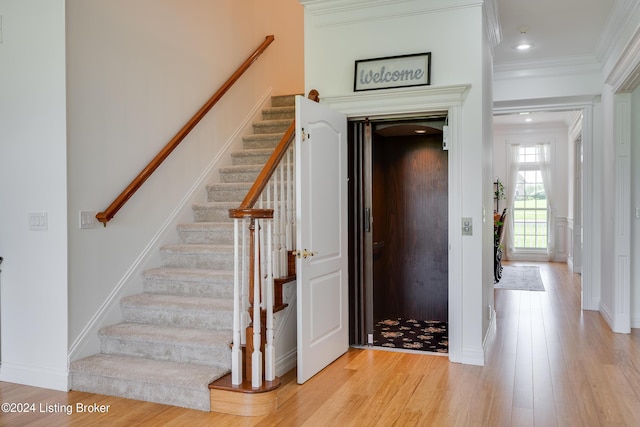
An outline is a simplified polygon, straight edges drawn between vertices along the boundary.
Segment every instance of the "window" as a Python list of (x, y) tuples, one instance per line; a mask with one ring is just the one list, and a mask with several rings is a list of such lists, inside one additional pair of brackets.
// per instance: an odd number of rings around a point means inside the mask
[(515, 249), (541, 249), (546, 250), (548, 245), (548, 202), (543, 179), (543, 173), (541, 166), (543, 160), (535, 146), (525, 146), (519, 148), (518, 157), (518, 169), (515, 192), (513, 202), (513, 241)]

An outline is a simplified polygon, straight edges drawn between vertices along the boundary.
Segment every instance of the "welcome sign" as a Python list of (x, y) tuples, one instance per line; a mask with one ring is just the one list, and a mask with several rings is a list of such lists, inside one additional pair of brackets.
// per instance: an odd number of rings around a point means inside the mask
[(426, 85), (430, 85), (431, 52), (426, 53), (378, 58), (355, 61), (355, 72), (354, 91), (360, 91)]

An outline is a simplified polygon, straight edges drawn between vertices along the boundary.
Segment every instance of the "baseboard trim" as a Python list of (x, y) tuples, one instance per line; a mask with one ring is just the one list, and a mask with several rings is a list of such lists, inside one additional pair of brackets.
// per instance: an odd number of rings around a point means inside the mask
[(493, 340), (496, 334), (496, 330), (497, 326), (496, 321), (496, 312), (493, 308), (491, 311), (491, 317), (489, 326), (483, 342), (483, 347), (484, 357), (485, 361), (487, 358), (487, 354), (489, 346)]
[(297, 367), (297, 348), (294, 348), (284, 355), (276, 359), (275, 365), (275, 369), (276, 375), (281, 377), (293, 369)]
[(12, 363), (2, 362), (0, 369), (0, 381), (56, 390), (61, 391), (69, 391), (69, 372), (39, 367), (35, 366), (21, 365)]

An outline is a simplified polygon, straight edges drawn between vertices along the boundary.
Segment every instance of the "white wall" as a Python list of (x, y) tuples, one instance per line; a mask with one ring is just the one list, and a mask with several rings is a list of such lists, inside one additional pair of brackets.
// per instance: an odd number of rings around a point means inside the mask
[[(65, 390), (67, 386), (67, 209), (65, 75), (65, 0), (0, 0), (0, 14), (2, 18), (2, 41), (0, 48), (0, 161), (0, 256), (4, 257), (1, 282), (2, 365), (0, 369), (0, 380)], [(29, 212), (47, 212), (48, 230), (30, 232), (28, 217)]]
[[(474, 236), (464, 236), (459, 252), (462, 257), (462, 314), (462, 356), (460, 360), (472, 363), (483, 363), (483, 341), (488, 323), (485, 291), (494, 283), (484, 264), (492, 262), (492, 247), (493, 229), (483, 221), (483, 208), (489, 199), (490, 185), (483, 170), (491, 154), (485, 154), (486, 146), (482, 139), (491, 133), (482, 110), (488, 104), (484, 87), (486, 83), (485, 46), (482, 9), (477, 3), (466, 7), (450, 8), (442, 2), (405, 1), (391, 4), (387, 2), (370, 2), (365, 6), (360, 2), (343, 1), (339, 8), (318, 11), (318, 1), (301, 1), (305, 6), (305, 92), (315, 87), (320, 93), (320, 98), (353, 95), (354, 60), (427, 52), (432, 52), (431, 86), (470, 84), (471, 88), (462, 104), (459, 171), (462, 192), (450, 196), (459, 199), (462, 216), (473, 218)], [(450, 226), (457, 227), (460, 222), (456, 220)], [(482, 255), (485, 250), (491, 251), (487, 256)], [(492, 209), (487, 205), (489, 216)]]
[(601, 159), (601, 168), (602, 177), (600, 181), (602, 188), (602, 202), (599, 206), (602, 220), (601, 225), (602, 253), (600, 282), (602, 283), (600, 297), (600, 310), (604, 312), (605, 317), (613, 321), (615, 314), (615, 269), (613, 251), (615, 247), (615, 230), (614, 221), (616, 217), (615, 202), (615, 178), (615, 165), (614, 112), (614, 96), (610, 87), (604, 86), (602, 95), (603, 117), (603, 136), (596, 156)]
[[(146, 268), (159, 266), (159, 246), (166, 242), (176, 242), (175, 223), (192, 219), (191, 202), (197, 199), (204, 200), (203, 185), (217, 180), (217, 167), (228, 162), (223, 150), (236, 145), (269, 94), (298, 93), (302, 92), (302, 7), (294, 0), (279, 0), (266, 3), (258, 0), (225, 0), (213, 2), (204, 0), (110, 0), (67, 0), (69, 155), (69, 279), (71, 359), (98, 351), (95, 332), (100, 326), (120, 320), (118, 302), (121, 296), (139, 292), (142, 284), (141, 275)], [(102, 211), (130, 181), (258, 46), (268, 34), (275, 34), (275, 41), (220, 102), (119, 212), (106, 228), (78, 229), (79, 210)]]
[(640, 220), (637, 216), (636, 211), (640, 206), (640, 169), (636, 166), (640, 165), (640, 88), (636, 88), (632, 95), (632, 102), (631, 121), (632, 125), (631, 134), (631, 160), (630, 164), (635, 166), (631, 166), (631, 201), (630, 205), (632, 210), (631, 215), (631, 291), (632, 305), (631, 303), (632, 317), (631, 322), (633, 328), (640, 328)]

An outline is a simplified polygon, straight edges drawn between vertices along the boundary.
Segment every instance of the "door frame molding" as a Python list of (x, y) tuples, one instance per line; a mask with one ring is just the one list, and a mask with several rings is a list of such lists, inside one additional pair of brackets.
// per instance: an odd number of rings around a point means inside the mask
[[(462, 103), (472, 85), (455, 85), (406, 90), (398, 90), (363, 92), (342, 96), (333, 96), (323, 97), (321, 102), (336, 110), (346, 114), (347, 119), (358, 119), (407, 118), (434, 111), (448, 111), (449, 138), (449, 211), (448, 218), (449, 224), (455, 224), (462, 215), (461, 186), (461, 154), (459, 148), (459, 142), (461, 138), (461, 115)], [(450, 226), (448, 231), (449, 243), (449, 360), (453, 362), (464, 362), (467, 358), (463, 353), (463, 325), (462, 248), (462, 236), (460, 228)]]
[(516, 113), (526, 111), (553, 111), (582, 110), (582, 124), (581, 131), (582, 135), (583, 157), (582, 180), (582, 209), (583, 243), (581, 278), (582, 291), (581, 304), (583, 310), (599, 310), (600, 299), (599, 284), (598, 278), (601, 265), (597, 249), (600, 245), (599, 234), (599, 229), (595, 229), (600, 219), (595, 216), (596, 208), (601, 202), (595, 189), (594, 174), (597, 168), (593, 165), (597, 159), (594, 152), (594, 106), (600, 103), (599, 95), (563, 98), (511, 101), (494, 103), (493, 114)]

